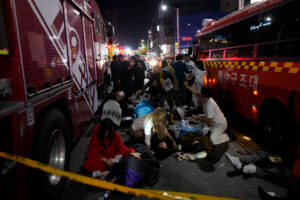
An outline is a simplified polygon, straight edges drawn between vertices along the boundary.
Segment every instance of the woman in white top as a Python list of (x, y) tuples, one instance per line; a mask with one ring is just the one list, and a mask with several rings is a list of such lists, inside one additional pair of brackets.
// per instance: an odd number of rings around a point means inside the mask
[(153, 148), (154, 152), (157, 148), (163, 149), (167, 149), (172, 148), (176, 149), (177, 147), (176, 143), (174, 139), (167, 130), (166, 126), (165, 125), (165, 121), (166, 111), (162, 108), (158, 107), (160, 108), (156, 108), (153, 112), (135, 120), (131, 126), (131, 132), (132, 136), (137, 137), (143, 137), (145, 138), (145, 142), (149, 149)]

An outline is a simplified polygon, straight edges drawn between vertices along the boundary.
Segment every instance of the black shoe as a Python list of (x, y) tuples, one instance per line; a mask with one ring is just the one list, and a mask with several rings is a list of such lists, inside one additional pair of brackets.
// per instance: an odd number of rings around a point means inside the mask
[(285, 197), (274, 197), (270, 195), (266, 192), (265, 192), (261, 186), (258, 186), (258, 191), (259, 195), (262, 200), (284, 200), (287, 199), (285, 200), (289, 199)]

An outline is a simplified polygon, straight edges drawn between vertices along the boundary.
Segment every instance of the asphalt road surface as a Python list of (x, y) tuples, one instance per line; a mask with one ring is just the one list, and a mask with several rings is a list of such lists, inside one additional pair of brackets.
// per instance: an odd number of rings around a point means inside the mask
[[(237, 138), (237, 139), (226, 144), (219, 145), (216, 149), (216, 153), (212, 156), (194, 161), (185, 161), (180, 162), (176, 160), (175, 155), (171, 156), (165, 160), (161, 161), (161, 165), (159, 181), (151, 189), (193, 193), (216, 196), (223, 197), (229, 197), (233, 198), (254, 200), (259, 199), (257, 187), (260, 185), (268, 192), (274, 192), (278, 196), (285, 196), (286, 192), (285, 187), (282, 183), (273, 183), (254, 177), (246, 179), (243, 176), (227, 177), (226, 172), (235, 170), (223, 152), (227, 152), (233, 155), (238, 155), (237, 151), (254, 152), (262, 149), (252, 140), (252, 139), (235, 129), (231, 129), (231, 131)], [(88, 187), (79, 183), (69, 181), (64, 196), (64, 200), (75, 200), (79, 199), (90, 200), (98, 200), (104, 190)], [(83, 165), (83, 163), (88, 146), (90, 137), (95, 124), (91, 123), (87, 128), (80, 140), (75, 147), (72, 153), (70, 167), (70, 171), (78, 173)], [(133, 199), (144, 199), (141, 197), (136, 197), (120, 194), (113, 194), (112, 199)], [(120, 130), (119, 132), (124, 142), (128, 140), (129, 136), (127, 135), (126, 130)]]

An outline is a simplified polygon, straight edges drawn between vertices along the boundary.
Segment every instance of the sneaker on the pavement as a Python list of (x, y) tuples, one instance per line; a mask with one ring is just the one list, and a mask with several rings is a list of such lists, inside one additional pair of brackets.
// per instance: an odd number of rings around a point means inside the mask
[(246, 174), (255, 174), (256, 172), (256, 168), (257, 168), (254, 164), (250, 163), (252, 164), (249, 164), (243, 167), (243, 173)]
[(242, 164), (239, 158), (237, 157), (235, 157), (231, 155), (228, 153), (226, 153), (227, 158), (228, 158), (235, 167), (240, 170), (241, 168), (242, 170)]

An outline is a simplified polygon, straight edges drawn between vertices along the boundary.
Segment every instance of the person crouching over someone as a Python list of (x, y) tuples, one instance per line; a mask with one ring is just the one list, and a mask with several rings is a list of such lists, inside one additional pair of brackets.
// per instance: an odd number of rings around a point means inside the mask
[(194, 120), (198, 120), (205, 123), (206, 124), (210, 127), (211, 133), (210, 138), (214, 145), (217, 145), (229, 141), (229, 136), (225, 133), (224, 133), (227, 128), (227, 121), (224, 115), (221, 110), (217, 104), (211, 96), (211, 89), (206, 87), (202, 87), (201, 89), (201, 93), (189, 86), (187, 82), (185, 82), (185, 86), (193, 93), (199, 97), (202, 102), (202, 106), (204, 114), (204, 116), (200, 116), (194, 115), (192, 116)]
[[(84, 163), (84, 167), (88, 172), (92, 172), (93, 176), (100, 175), (100, 178), (104, 179), (110, 174), (111, 170), (118, 161), (116, 161), (117, 157), (124, 157), (130, 155), (140, 159), (140, 153), (136, 153), (134, 149), (126, 147), (123, 143), (119, 134), (115, 129), (120, 125), (122, 116), (122, 112), (119, 104), (114, 100), (109, 100), (104, 105), (100, 123), (95, 127), (93, 135), (90, 140), (89, 148), (86, 155), (86, 159)], [(113, 178), (109, 181), (115, 181)]]
[(152, 150), (156, 153), (159, 158), (163, 158), (168, 156), (172, 153), (171, 149), (177, 149), (177, 145), (175, 141), (173, 136), (168, 132), (166, 127), (165, 125), (165, 121), (166, 111), (162, 108), (158, 107), (160, 108), (156, 108), (153, 112), (135, 120), (132, 125), (131, 128), (131, 135), (136, 138), (145, 138), (145, 143), (148, 147), (148, 148)]

